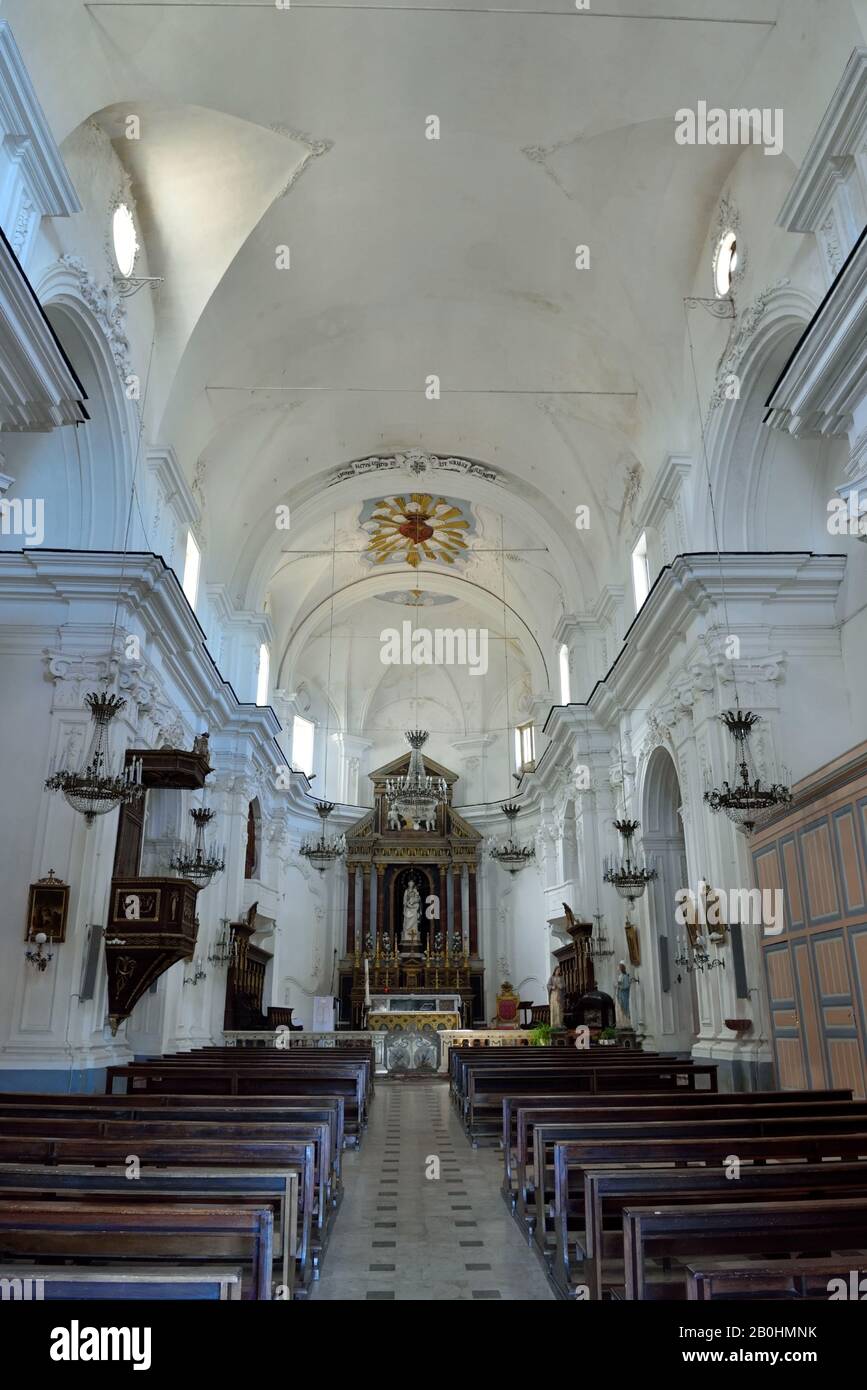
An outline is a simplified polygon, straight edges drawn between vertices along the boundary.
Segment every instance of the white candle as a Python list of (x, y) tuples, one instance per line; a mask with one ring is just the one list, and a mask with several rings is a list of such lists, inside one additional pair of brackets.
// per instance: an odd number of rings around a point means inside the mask
[(364, 961), (365, 981), (365, 1004), (368, 1008), (371, 1004), (371, 1000), (369, 984), (369, 962), (366, 956)]

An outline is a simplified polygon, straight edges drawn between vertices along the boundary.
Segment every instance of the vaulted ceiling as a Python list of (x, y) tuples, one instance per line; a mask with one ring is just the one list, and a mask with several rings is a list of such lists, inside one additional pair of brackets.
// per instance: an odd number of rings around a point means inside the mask
[[(588, 611), (606, 583), (624, 582), (624, 491), (636, 465), (649, 477), (690, 432), (682, 299), (692, 288), (715, 206), (737, 150), (676, 145), (673, 112), (702, 98), (713, 104), (786, 108), (786, 158), (797, 164), (857, 37), (847, 0), (610, 0), (585, 11), (536, 0), (486, 13), (464, 0), (447, 7), (244, 3), (208, 6), (9, 0), (5, 8), (58, 140), (95, 119), (128, 169), (149, 273), (163, 276), (147, 412), (150, 440), (171, 443), (205, 502), (208, 579), (223, 582), (242, 608), (270, 607), (287, 671), (303, 642), (316, 637), (334, 578), (344, 622), (371, 620), (382, 592), (416, 584), (411, 567), (370, 564), (360, 520), (365, 504), (419, 487), (465, 501), (477, 525), (468, 563), (423, 560), (422, 585), (489, 619), (505, 601), (534, 684), (555, 679), (545, 666), (558, 613)], [(478, 474), (379, 472), (333, 479), (350, 462), (410, 451), (479, 463)], [(131, 111), (142, 119), (142, 140), (124, 139), (124, 120)], [(575, 532), (578, 505), (591, 507), (590, 531)], [(292, 511), (289, 531), (273, 524), (281, 503)], [(589, 246), (590, 269), (575, 268), (577, 245)], [(433, 375), (440, 380), (439, 400), (424, 390)], [(439, 119), (439, 139), (426, 138), (432, 115)], [(276, 265), (288, 246), (289, 269)]]

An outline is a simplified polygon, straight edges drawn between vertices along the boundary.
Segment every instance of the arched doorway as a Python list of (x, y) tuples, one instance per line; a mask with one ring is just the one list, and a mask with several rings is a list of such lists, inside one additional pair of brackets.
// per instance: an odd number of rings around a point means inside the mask
[(650, 934), (642, 977), (650, 983), (649, 997), (645, 997), (646, 1031), (653, 1046), (666, 1051), (691, 1049), (699, 1030), (699, 1014), (695, 978), (675, 963), (679, 928), (675, 918), (677, 891), (689, 886), (686, 849), (680, 813), (682, 800), (677, 768), (667, 748), (659, 747), (651, 753), (644, 780), (642, 826), (642, 844), (646, 854), (656, 856), (659, 876), (649, 885), (647, 906)]

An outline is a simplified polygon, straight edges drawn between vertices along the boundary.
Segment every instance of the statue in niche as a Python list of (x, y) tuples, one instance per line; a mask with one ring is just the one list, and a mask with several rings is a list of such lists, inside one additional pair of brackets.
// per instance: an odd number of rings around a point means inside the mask
[(557, 964), (547, 983), (549, 998), (549, 1021), (552, 1028), (562, 1028), (565, 997), (565, 985), (561, 965)]
[(401, 936), (401, 943), (408, 945), (420, 945), (419, 927), (420, 897), (418, 889), (414, 879), (410, 879), (403, 896), (403, 922)]
[(618, 971), (615, 981), (615, 1022), (617, 1027), (626, 1029), (631, 1028), (629, 997), (632, 983), (632, 979), (628, 972), (625, 962), (621, 960), (618, 966)]

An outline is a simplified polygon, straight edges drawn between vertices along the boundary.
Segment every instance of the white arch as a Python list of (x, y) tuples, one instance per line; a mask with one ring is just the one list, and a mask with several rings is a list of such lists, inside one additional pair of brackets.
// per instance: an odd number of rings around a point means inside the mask
[[(763, 308), (750, 332), (751, 314), (757, 314), (757, 303), (747, 306), (739, 331), (746, 338), (736, 371), (740, 381), (739, 399), (722, 403), (710, 411), (705, 430), (705, 445), (722, 549), (764, 549), (765, 537), (755, 535), (760, 519), (758, 504), (765, 458), (773, 434), (759, 423), (763, 414), (756, 393), (765, 389), (765, 377), (775, 359), (783, 360), (814, 314), (816, 301), (803, 289), (784, 282), (762, 296)], [(691, 531), (694, 549), (713, 549), (715, 544), (707, 491), (707, 475), (703, 458), (696, 471)], [(731, 465), (740, 445), (746, 442), (750, 451), (746, 480), (736, 477)], [(750, 415), (758, 415), (758, 424)]]
[[(424, 571), (424, 587), (432, 592), (460, 596), (477, 605), (481, 613), (491, 622), (502, 621), (502, 598), (459, 573), (451, 574)], [(332, 595), (327, 595), (298, 625), (288, 637), (278, 661), (275, 683), (278, 687), (285, 685), (288, 673), (292, 672), (299, 655), (312, 636), (326, 611), (331, 611)], [(546, 659), (536, 636), (521, 615), (507, 605), (507, 618), (511, 640), (520, 640), (535, 689), (548, 689), (550, 682)], [(333, 597), (333, 613), (335, 622), (363, 600), (395, 588), (395, 573), (380, 569), (343, 587)], [(445, 620), (442, 626), (450, 626)]]
[[(88, 397), (87, 410), (94, 422), (100, 407), (108, 438), (107, 459), (92, 455), (87, 423), (78, 427), (82, 464), (80, 507), (80, 536), (68, 542), (86, 549), (121, 549), (124, 543), (133, 480), (141, 433), (141, 421), (134, 402), (127, 398), (111, 346), (98, 319), (82, 296), (80, 277), (69, 264), (58, 260), (46, 269), (35, 288), (43, 307), (58, 329), (58, 335), (78, 372), (95, 376), (99, 391)], [(75, 361), (78, 348), (87, 355), (87, 365)], [(64, 336), (63, 321), (68, 322), (70, 333)]]
[[(451, 485), (469, 502), (501, 513), (507, 519), (535, 531), (552, 556), (556, 567), (556, 576), (569, 606), (574, 608), (581, 598), (596, 595), (597, 579), (585, 546), (568, 547), (553, 523), (545, 517), (539, 507), (548, 505), (541, 495), (532, 502), (508, 486), (494, 485), (470, 475), (447, 475), (445, 479), (455, 478)], [(308, 482), (307, 495), (293, 503), (285, 496), (277, 501), (290, 506), (292, 534), (297, 537), (327, 518), (338, 508), (361, 503), (373, 494), (397, 490), (410, 484), (407, 476), (398, 471), (355, 477), (330, 487), (322, 485), (331, 472), (330, 468)], [(287, 532), (275, 528), (275, 512), (271, 507), (251, 529), (235, 569), (233, 587), (244, 592), (244, 606), (253, 611), (259, 611), (276, 569)], [(417, 479), (411, 486), (416, 490), (426, 485)], [(502, 472), (503, 483), (509, 484), (510, 476)]]

